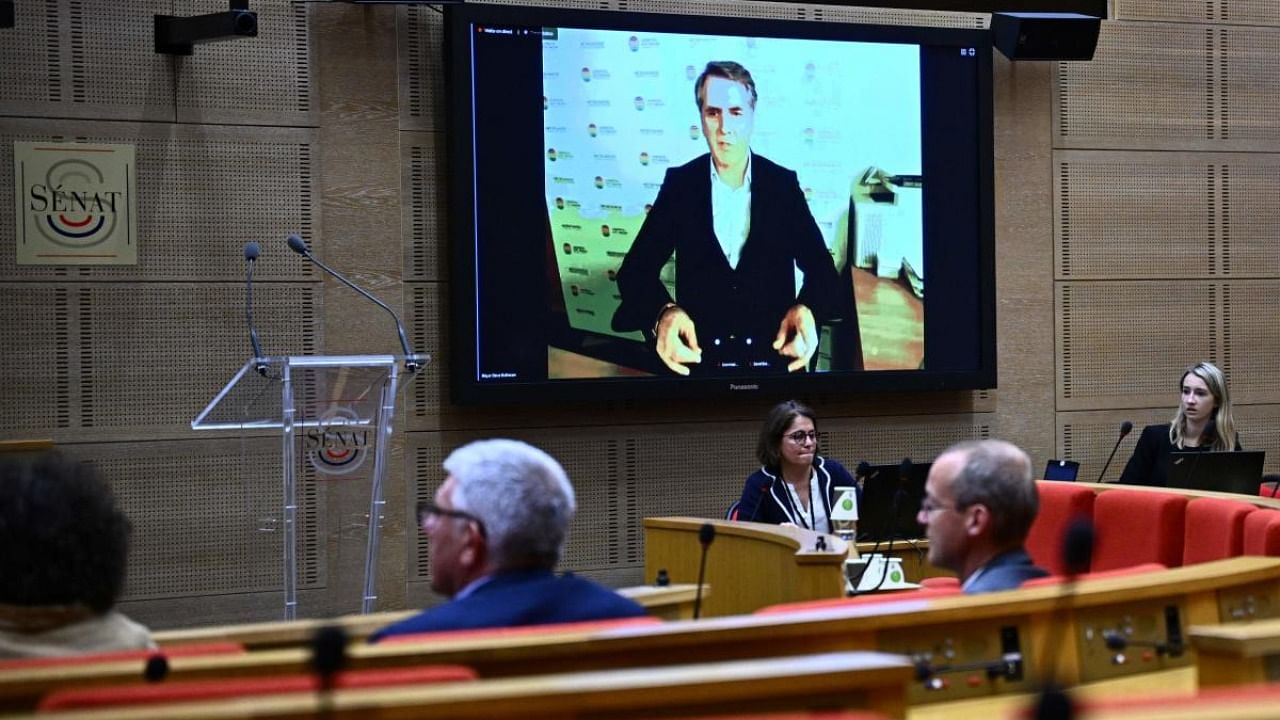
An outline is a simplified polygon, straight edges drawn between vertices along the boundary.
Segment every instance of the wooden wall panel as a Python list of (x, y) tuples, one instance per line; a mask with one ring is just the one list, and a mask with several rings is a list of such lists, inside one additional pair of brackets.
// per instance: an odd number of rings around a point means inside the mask
[(1057, 92), (1054, 98), (1054, 127), (1058, 148), (1165, 148), (1170, 147), (1214, 149), (1217, 113), (1214, 93), (1217, 69), (1214, 61), (1214, 31), (1209, 27), (1171, 24), (1110, 21), (1103, 23), (1092, 62), (1057, 62)]
[[(138, 179), (138, 264), (117, 266), (17, 266), (14, 252), (0, 253), (0, 279), (53, 280), (61, 278), (118, 282), (245, 281), (243, 246), (252, 239), (263, 247), (255, 277), (259, 281), (304, 281), (318, 279), (317, 271), (287, 250), (284, 239), (289, 232), (300, 232), (313, 241), (316, 251), (324, 250), (315, 236), (320, 226), (316, 185), (320, 170), (314, 129), (253, 128), (114, 122), (60, 121), (41, 119), (0, 119), (0, 166), (10, 170), (0, 174), (0, 194), (14, 197), (13, 142), (19, 140), (133, 144), (136, 151)], [(0, 243), (11, 249), (16, 242), (15, 206), (0, 202)]]
[(1123, 149), (1216, 150), (1271, 152), (1280, 132), (1280, 115), (1277, 104), (1276, 52), (1280, 47), (1280, 28), (1235, 26), (1224, 24), (1110, 21), (1103, 24), (1093, 62), (1059, 62), (1054, 113), (1058, 147), (1088, 149)]
[(1238, 404), (1280, 402), (1280, 323), (1280, 279), (1273, 278), (1268, 280), (1234, 281), (1224, 284), (1222, 293), (1223, 303), (1223, 335), (1227, 342), (1223, 356), (1224, 370), (1228, 374), (1233, 401)]
[[(196, 57), (174, 59), (178, 122), (310, 126), (318, 124), (313, 84), (309, 20), (312, 4), (291, 2), (287, 0), (254, 0), (249, 9), (258, 15), (258, 36), (195, 46)], [(226, 0), (175, 0), (177, 16), (187, 16), (226, 11)]]
[(1166, 403), (1165, 394), (1175, 390), (1183, 368), (1200, 360), (1221, 361), (1224, 346), (1221, 321), (1221, 283), (1187, 280), (1179, 283), (1126, 281), (1058, 283), (1057, 302), (1058, 336), (1061, 340), (1057, 410), (1155, 407)]
[(1274, 5), (1266, 0), (1113, 0), (1110, 17), (1120, 20), (1140, 20), (1174, 22), (1256, 25), (1265, 26), (1280, 26), (1280, 19), (1276, 15)]
[(1054, 153), (1054, 224), (1059, 250), (1055, 255), (1056, 278), (1066, 280), (1207, 277), (1222, 273), (1222, 258), (1218, 248), (1223, 228), (1219, 165), (1198, 153), (1083, 151), (1062, 150)]
[[(281, 498), (278, 471), (279, 440), (274, 437), (220, 437), (191, 441), (143, 441), (88, 445), (70, 443), (62, 447), (70, 457), (93, 460), (133, 524), (128, 574), (122, 600), (138, 620), (161, 627), (199, 619), (174, 617), (167, 612), (172, 603), (186, 603), (203, 596), (262, 594), (272, 599), (245, 616), (262, 620), (280, 617), (283, 607)], [(328, 490), (305, 465), (298, 485), (298, 586), (301, 591), (315, 591), (327, 586), (326, 545), (319, 540), (328, 532), (328, 519), (318, 511)]]

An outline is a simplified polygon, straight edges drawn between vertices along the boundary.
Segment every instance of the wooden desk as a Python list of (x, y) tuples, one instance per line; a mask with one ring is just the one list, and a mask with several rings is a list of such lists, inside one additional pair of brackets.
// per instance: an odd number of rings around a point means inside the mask
[[(307, 619), (176, 629), (154, 633), (153, 637), (161, 647), (173, 645), (218, 641), (230, 641), (242, 643), (249, 650), (300, 647), (308, 643), (319, 628), (336, 625), (341, 626), (353, 642), (361, 642), (376, 630), (421, 612), (417, 609), (357, 615), (351, 615), (325, 619)], [(691, 619), (696, 587), (691, 584), (679, 584), (665, 587), (639, 586), (619, 589), (618, 593), (634, 600), (648, 610), (651, 615), (666, 620)], [(709, 585), (703, 587), (704, 600), (710, 596), (711, 590)]]
[[(916, 682), (908, 688), (908, 702), (917, 705), (1030, 693), (1037, 687), (1048, 656), (1056, 658), (1056, 678), (1068, 685), (1120, 680), (1194, 666), (1194, 652), (1172, 660), (1157, 658), (1113, 665), (1099, 632), (1120, 623), (1132, 624), (1138, 641), (1155, 639), (1152, 624), (1169, 606), (1177, 609), (1181, 628), (1231, 621), (1231, 607), (1250, 598), (1280, 602), (1280, 558), (1242, 557), (1139, 575), (1083, 580), (1074, 588), (1047, 586), (981, 595), (898, 600), (801, 613), (761, 616), (736, 616), (589, 632), (563, 632), (502, 637), (446, 639), (382, 646), (356, 646), (351, 649), (349, 667), (388, 667), (439, 663), (468, 665), (486, 678), (618, 668), (659, 667), (673, 664), (857, 650), (933, 655), (940, 663), (950, 649), (953, 664), (998, 657), (1006, 635), (1014, 636), (1024, 659), (1024, 677), (1015, 681), (986, 681), (983, 673), (956, 671), (942, 674), (951, 682), (945, 689), (927, 690)], [(139, 662), (0, 671), (0, 710), (30, 708), (51, 687), (136, 683), (141, 671)], [(307, 672), (309, 654), (301, 649), (260, 651), (244, 656), (177, 657), (169, 661), (173, 680)], [(969, 677), (978, 676), (979, 685), (968, 686)]]
[[(711, 524), (717, 531), (707, 553), (706, 582), (717, 589), (713, 596), (703, 598), (702, 617), (713, 617), (749, 613), (769, 605), (785, 602), (843, 597), (845, 585), (842, 565), (850, 552), (849, 546), (838, 538), (799, 528), (767, 524), (685, 517), (645, 518), (645, 578), (655, 577), (660, 569), (666, 569), (672, 582), (697, 583), (701, 557), (699, 531), (704, 524)], [(826, 550), (815, 550), (819, 536), (824, 539)]]
[(1188, 634), (1201, 659), (1200, 683), (1205, 686), (1273, 682), (1280, 679), (1280, 618), (1252, 622), (1195, 626), (1190, 628)]
[(625, 718), (722, 713), (728, 708), (750, 708), (752, 712), (844, 708), (870, 709), (895, 718), (905, 714), (905, 687), (913, 675), (912, 666), (902, 658), (878, 653), (842, 652), (815, 655), (623, 670), (573, 673), (415, 687), (337, 691), (326, 708), (314, 694), (262, 696), (226, 701), (60, 713), (59, 720), (150, 720), (236, 718), (322, 718), (360, 720), (518, 717), (527, 720), (538, 718)]

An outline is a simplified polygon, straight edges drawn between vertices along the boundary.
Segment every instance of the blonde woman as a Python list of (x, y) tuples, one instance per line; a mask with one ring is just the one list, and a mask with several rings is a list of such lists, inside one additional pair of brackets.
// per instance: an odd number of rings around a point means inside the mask
[(1180, 382), (1181, 401), (1171, 423), (1145, 427), (1119, 481), (1127, 484), (1157, 486), (1167, 486), (1171, 453), (1175, 451), (1217, 451), (1240, 450), (1226, 379), (1221, 370), (1210, 362), (1201, 362), (1185, 369)]

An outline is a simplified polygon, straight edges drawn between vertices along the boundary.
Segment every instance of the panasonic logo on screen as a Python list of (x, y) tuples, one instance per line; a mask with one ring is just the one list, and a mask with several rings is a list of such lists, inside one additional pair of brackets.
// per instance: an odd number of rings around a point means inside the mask
[(739, 384), (729, 383), (729, 390), (738, 391), (759, 390), (759, 384)]

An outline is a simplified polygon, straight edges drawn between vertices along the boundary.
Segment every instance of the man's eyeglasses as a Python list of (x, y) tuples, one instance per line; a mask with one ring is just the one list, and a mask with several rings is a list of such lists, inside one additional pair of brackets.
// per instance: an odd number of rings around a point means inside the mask
[(927, 497), (921, 502), (920, 511), (928, 516), (937, 511), (956, 510), (963, 509), (955, 505), (948, 505), (937, 502)]
[(784, 436), (789, 440), (797, 445), (802, 444), (807, 440), (816, 443), (818, 438), (818, 435), (816, 431), (796, 431)]
[(484, 523), (479, 517), (461, 510), (443, 508), (431, 501), (418, 502), (417, 509), (417, 515), (419, 526), (425, 529), (427, 523), (430, 518), (437, 518), (444, 517), (460, 519), (475, 522), (482, 537), (486, 534)]

